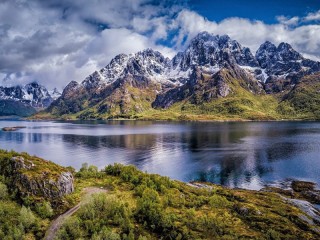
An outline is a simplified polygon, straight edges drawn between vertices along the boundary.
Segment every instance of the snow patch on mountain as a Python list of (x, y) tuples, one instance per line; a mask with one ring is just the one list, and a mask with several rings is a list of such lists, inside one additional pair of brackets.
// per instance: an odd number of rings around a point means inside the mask
[(185, 84), (196, 67), (200, 67), (206, 72), (214, 74), (227, 64), (237, 64), (254, 67), (258, 66), (258, 63), (248, 48), (242, 47), (236, 40), (231, 40), (229, 36), (225, 35), (221, 36), (217, 35), (213, 35), (206, 32), (202, 32), (192, 40), (189, 46), (184, 52), (180, 52), (172, 59), (165, 58), (160, 52), (149, 49), (133, 54), (119, 54), (105, 67), (100, 70), (93, 73), (84, 80), (81, 85), (88, 89), (93, 88), (101, 88), (129, 75), (138, 76), (143, 76), (161, 84), (168, 84), (179, 86)]
[(55, 89), (50, 95), (50, 93), (45, 87), (38, 84), (39, 83), (33, 82), (35, 83), (31, 83), (24, 86), (0, 87), (0, 100), (11, 100), (21, 102), (31, 106), (35, 108), (44, 108), (49, 106), (53, 100), (60, 96), (57, 90)]
[(293, 74), (309, 74), (315, 72), (320, 71), (320, 63), (304, 58), (301, 54), (294, 50), (290, 44), (281, 42), (277, 47), (273, 44), (271, 42), (267, 41), (259, 47), (256, 53), (256, 58), (260, 66), (268, 76), (274, 76), (281, 79)]
[(91, 74), (79, 85), (73, 85), (74, 88), (84, 87), (87, 89), (102, 89), (118, 80), (130, 76), (147, 78), (156, 83), (174, 86), (181, 86), (187, 83), (195, 69), (197, 68), (209, 74), (215, 74), (224, 67), (233, 66), (238, 66), (254, 77), (258, 81), (263, 84), (267, 83), (269, 79), (282, 79), (297, 75), (301, 76), (315, 72), (320, 71), (320, 63), (305, 58), (293, 49), (289, 43), (282, 43), (277, 46), (270, 42), (264, 42), (253, 56), (249, 48), (244, 47), (239, 43), (226, 35), (213, 35), (207, 32), (201, 32), (190, 43), (186, 50), (178, 53), (171, 59), (164, 57), (160, 52), (149, 49), (144, 50), (134, 54), (119, 54), (105, 67)]
[(49, 94), (53, 100), (56, 100), (57, 99), (62, 95), (60, 91), (56, 88), (52, 89), (54, 90), (49, 91), (48, 90)]

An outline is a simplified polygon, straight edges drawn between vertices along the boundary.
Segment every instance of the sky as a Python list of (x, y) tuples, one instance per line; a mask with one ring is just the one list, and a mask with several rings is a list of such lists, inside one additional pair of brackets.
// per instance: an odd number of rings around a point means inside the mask
[(91, 73), (107, 65), (113, 57), (121, 53), (134, 53), (147, 48), (152, 48), (171, 58), (179, 51), (183, 51), (194, 36), (203, 31), (221, 35), (226, 34), (238, 41), (244, 46), (249, 47), (254, 53), (262, 43), (268, 40), (276, 44), (287, 42), (306, 57), (316, 60), (320, 60), (320, 0), (314, 0), (206, 0), (101, 0), (0, 0), (0, 85), (21, 85), (36, 81), (50, 89), (56, 87), (61, 90), (72, 80), (80, 82)]

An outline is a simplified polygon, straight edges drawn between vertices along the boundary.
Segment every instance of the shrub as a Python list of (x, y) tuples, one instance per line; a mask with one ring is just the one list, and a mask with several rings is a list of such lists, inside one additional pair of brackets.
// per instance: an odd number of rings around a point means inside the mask
[(78, 239), (82, 237), (83, 236), (83, 232), (80, 224), (80, 220), (76, 217), (71, 217), (67, 219), (63, 226), (65, 226), (64, 227), (60, 229), (57, 235), (57, 239)]
[(36, 210), (36, 211), (41, 218), (49, 218), (53, 216), (53, 212), (54, 213), (50, 203), (45, 201), (46, 202), (38, 203), (37, 203), (35, 208)]
[(268, 230), (266, 236), (267, 234), (267, 239), (270, 240), (280, 240), (281, 238), (281, 237), (280, 233), (272, 229), (270, 229)]
[(103, 173), (99, 171), (97, 167), (92, 165), (89, 166), (87, 163), (83, 163), (81, 168), (80, 168), (79, 172), (76, 173), (76, 176), (82, 178), (87, 178), (102, 177)]
[(230, 206), (230, 202), (223, 196), (218, 195), (214, 195), (209, 198), (209, 205), (214, 208), (225, 208), (229, 206)]
[(20, 211), (19, 220), (22, 225), (27, 229), (30, 229), (34, 224), (36, 220), (36, 219), (33, 213), (30, 209), (31, 208), (27, 208), (24, 206), (23, 205)]
[(294, 116), (296, 113), (294, 109), (290, 104), (289, 102), (285, 101), (284, 101), (280, 103), (276, 109), (277, 113), (283, 115)]
[[(129, 233), (133, 230), (133, 225), (131, 222), (131, 213), (129, 210), (128, 206), (118, 199), (113, 196), (110, 196), (104, 193), (97, 193), (99, 194), (94, 194), (90, 200), (80, 208), (77, 214), (78, 217), (76, 222), (71, 222), (75, 227), (83, 230), (84, 235), (92, 236), (93, 239), (120, 239), (119, 235), (114, 233), (110, 231), (109, 227), (117, 226), (121, 233), (127, 233), (127, 238), (133, 235)], [(60, 238), (66, 238), (70, 237), (73, 239), (75, 234), (70, 230), (70, 224), (65, 224), (62, 228)]]
[(111, 231), (112, 230), (106, 227), (103, 227), (99, 233), (95, 233), (92, 237), (92, 240), (100, 240), (104, 239), (113, 240), (119, 240), (121, 239), (120, 235)]
[(0, 201), (1, 199), (3, 200), (8, 198), (8, 190), (6, 185), (0, 182)]
[(142, 197), (138, 199), (137, 204), (137, 211), (136, 215), (137, 217), (140, 222), (144, 222), (145, 221), (154, 231), (158, 226), (159, 228), (159, 223), (161, 222), (162, 212), (163, 211), (162, 207), (160, 203), (160, 199), (158, 194), (155, 190), (148, 188), (146, 188), (143, 192)]

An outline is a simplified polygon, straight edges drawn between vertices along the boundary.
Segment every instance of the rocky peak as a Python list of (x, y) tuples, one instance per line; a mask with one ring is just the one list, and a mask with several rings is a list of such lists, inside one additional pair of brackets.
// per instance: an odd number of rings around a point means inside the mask
[(259, 50), (258, 48), (257, 52), (264, 50), (267, 52), (271, 52), (276, 51), (277, 47), (271, 42), (269, 41), (265, 41), (264, 43), (260, 45)]
[(107, 84), (113, 81), (115, 80), (113, 79), (119, 78), (121, 74), (122, 74), (127, 63), (129, 58), (129, 56), (125, 54), (119, 54), (113, 59), (111, 61), (106, 67), (100, 70), (100, 73), (103, 78), (103, 79)]
[(251, 66), (253, 67), (258, 66), (258, 62), (256, 61), (249, 48), (242, 47), (237, 41), (233, 40), (227, 35), (221, 35), (223, 36), (209, 34), (208, 32), (202, 32), (195, 37), (190, 43), (189, 47), (181, 54), (177, 55), (173, 60), (173, 64), (174, 68), (179, 68), (183, 71), (187, 71), (190, 67), (195, 66), (205, 66), (209, 68), (214, 66), (220, 68), (226, 63), (231, 64), (237, 64), (245, 66)]
[(139, 52), (135, 54), (131, 57), (129, 59), (126, 67), (125, 72), (134, 75), (145, 75), (151, 77), (157, 77), (157, 75), (163, 74), (168, 66), (170, 60), (169, 59), (164, 57), (160, 52), (153, 50), (149, 48), (147, 49)]
[(79, 87), (79, 83), (75, 81), (71, 81), (64, 89), (61, 96), (63, 98), (68, 98), (75, 90), (76, 89)]
[(280, 43), (277, 49), (277, 54), (278, 52), (277, 58), (278, 56), (278, 60), (287, 61), (297, 61), (302, 60), (304, 59), (302, 55), (293, 49), (291, 45), (287, 43), (281, 42), (283, 43)]
[[(47, 89), (44, 87), (35, 82), (25, 85), (24, 89), (26, 90), (26, 95), (25, 93), (24, 98), (27, 100), (31, 100), (31, 101), (36, 103), (37, 104), (45, 101), (52, 102), (52, 98)], [(47, 105), (46, 103), (45, 105)]]
[(55, 100), (61, 96), (61, 92), (56, 88), (52, 89), (54, 90), (49, 91), (50, 96), (54, 99), (52, 100)]
[(256, 53), (256, 58), (262, 68), (266, 68), (269, 67), (272, 58), (276, 55), (277, 51), (277, 47), (272, 43), (268, 41), (264, 42), (259, 48)]
[(281, 61), (285, 61), (284, 65), (286, 62), (299, 61), (304, 59), (302, 55), (293, 49), (291, 45), (287, 43), (282, 42), (277, 47), (273, 44), (268, 41), (266, 42), (260, 46), (256, 53), (256, 58), (262, 68), (269, 68), (273, 66), (273, 64), (274, 64)]
[(290, 44), (282, 42), (277, 47), (273, 44), (271, 42), (267, 41), (259, 47), (256, 53), (256, 57), (262, 69), (265, 69), (265, 71), (268, 76), (273, 76), (273, 78), (286, 78), (287, 76), (296, 75), (300, 76), (309, 73), (320, 70), (318, 63), (311, 60), (306, 60), (302, 55), (292, 48)]
[(164, 74), (169, 65), (170, 59), (166, 58), (159, 52), (153, 50), (149, 48), (139, 52), (135, 54), (120, 54), (113, 58), (109, 64), (105, 67), (98, 71), (96, 71), (90, 75), (80, 84), (88, 90), (103, 88), (112, 83), (120, 79), (124, 79), (129, 75), (139, 77), (142, 79), (147, 78), (155, 80), (159, 80), (164, 78), (162, 75)]
[(169, 59), (164, 57), (159, 51), (156, 51), (150, 48), (148, 48), (142, 51), (139, 51), (136, 55), (135, 53), (136, 58), (138, 56), (142, 58), (143, 59), (154, 59), (158, 62), (162, 62), (169, 61)]

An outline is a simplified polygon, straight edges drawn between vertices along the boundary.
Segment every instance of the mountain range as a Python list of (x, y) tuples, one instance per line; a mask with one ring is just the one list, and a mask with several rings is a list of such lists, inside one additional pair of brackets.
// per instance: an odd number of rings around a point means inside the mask
[(80, 83), (73, 81), (69, 83), (63, 91), (61, 96), (56, 100), (44, 111), (36, 116), (40, 118), (52, 118), (57, 117), (85, 119), (128, 118), (161, 119), (260, 119), (302, 118), (315, 119), (320, 118), (320, 74), (320, 62), (307, 59), (295, 50), (287, 43), (281, 43), (277, 46), (268, 41), (262, 44), (254, 55), (249, 48), (244, 47), (235, 40), (226, 35), (220, 36), (202, 32), (194, 38), (184, 52), (179, 52), (171, 59), (164, 57), (160, 52), (149, 49), (133, 54), (119, 54), (105, 67), (91, 74)]
[(43, 86), (35, 82), (23, 86), (19, 86), (5, 87), (0, 86), (0, 116), (14, 115), (23, 116), (27, 116), (31, 115), (35, 113), (39, 110), (47, 108), (52, 102), (61, 96), (61, 94), (56, 88), (51, 91), (49, 91)]

